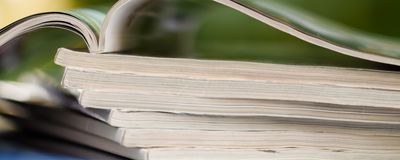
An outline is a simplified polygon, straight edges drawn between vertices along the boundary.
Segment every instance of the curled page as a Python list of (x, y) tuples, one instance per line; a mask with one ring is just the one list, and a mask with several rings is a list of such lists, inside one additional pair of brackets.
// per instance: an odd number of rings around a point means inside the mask
[(13, 39), (31, 31), (43, 28), (60, 28), (72, 31), (82, 37), (86, 43), (90, 52), (98, 51), (98, 39), (101, 25), (106, 14), (96, 10), (84, 9), (78, 9), (65, 12), (49, 12), (32, 15), (19, 20), (1, 29), (0, 30), (0, 46), (1, 46)]
[(400, 42), (389, 38), (372, 35), (356, 31), (326, 20), (320, 17), (308, 13), (302, 10), (296, 9), (287, 5), (270, 0), (215, 0), (215, 1), (239, 11), (277, 29), (292, 35), (303, 40), (316, 45), (344, 54), (360, 58), (378, 62), (396, 65), (400, 65)]

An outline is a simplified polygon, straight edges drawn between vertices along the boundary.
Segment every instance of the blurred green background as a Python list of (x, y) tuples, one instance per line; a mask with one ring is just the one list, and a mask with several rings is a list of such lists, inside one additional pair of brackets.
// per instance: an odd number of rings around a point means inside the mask
[[(220, 59), (277, 63), (311, 65), (336, 66), (393, 70), (399, 70), (398, 67), (357, 59), (330, 51), (307, 43), (281, 32), (253, 19), (214, 2), (203, 0), (171, 0), (165, 2), (162, 6), (153, 8), (151, 12), (157, 12), (156, 16), (147, 17), (146, 23), (138, 23), (141, 29), (133, 33), (142, 38), (136, 42), (133, 53), (143, 55), (158, 56), (187, 57), (203, 59)], [(358, 30), (375, 34), (391, 37), (400, 37), (400, 20), (400, 1), (395, 0), (281, 0), (277, 2), (295, 7)], [(47, 73), (58, 81), (62, 75), (62, 68), (53, 64), (53, 58), (57, 48), (61, 47), (74, 48), (85, 48), (83, 41), (77, 36), (69, 32), (58, 29), (46, 29), (29, 34), (15, 41), (11, 44), (0, 49), (0, 75), (1, 79), (18, 79), (22, 73), (28, 73), (34, 70)], [(0, 5), (0, 24), (4, 25), (26, 15), (43, 11), (69, 9), (82, 7), (95, 8), (108, 8), (116, 1), (108, 0), (62, 0), (58, 1), (50, 0), (25, 0), (24, 6), (16, 5), (18, 0), (9, 0), (8, 4), (6, 0), (1, 0)], [(21, 12), (18, 16), (14, 15)], [(3, 54), (7, 52), (12, 54)]]

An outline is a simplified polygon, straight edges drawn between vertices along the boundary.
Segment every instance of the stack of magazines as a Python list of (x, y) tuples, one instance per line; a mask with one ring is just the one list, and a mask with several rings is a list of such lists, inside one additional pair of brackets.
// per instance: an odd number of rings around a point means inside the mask
[[(76, 103), (63, 103), (63, 109), (41, 107), (9, 100), (2, 102), (5, 111), (11, 109), (13, 114), (5, 113), (5, 119), (30, 132), (20, 135), (29, 139), (24, 142), (57, 151), (76, 154), (95, 159), (126, 158), (149, 160), (232, 159), (320, 159), (343, 160), (361, 159), (368, 160), (400, 160), (400, 72), (396, 71), (338, 67), (296, 65), (234, 61), (152, 57), (135, 55), (132, 50), (138, 37), (127, 34), (138, 30), (132, 23), (142, 22), (141, 11), (152, 6), (157, 6), (157, 1), (119, 0), (105, 16), (90, 10), (70, 12), (57, 12), (34, 15), (16, 22), (1, 30), (0, 45), (26, 32), (44, 27), (59, 27), (72, 30), (82, 36), (89, 48), (87, 52), (70, 49), (60, 48), (54, 58), (55, 63), (65, 68), (62, 86), (79, 99)], [(300, 11), (272, 1), (246, 0), (214, 0), (221, 4), (238, 11), (281, 31), (313, 44), (347, 55), (362, 59), (391, 65), (395, 68), (400, 65), (400, 42), (364, 34), (309, 15)], [(30, 136), (34, 133), (46, 134), (53, 138), (40, 141)], [(59, 140), (68, 141), (64, 147), (50, 147), (58, 146)]]

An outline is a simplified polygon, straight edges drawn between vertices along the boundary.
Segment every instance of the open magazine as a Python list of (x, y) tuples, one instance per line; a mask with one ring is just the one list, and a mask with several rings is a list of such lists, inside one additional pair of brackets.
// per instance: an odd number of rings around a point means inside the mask
[[(398, 65), (399, 61), (396, 59), (400, 56), (398, 42), (393, 40), (376, 36), (371, 36), (365, 33), (358, 32), (328, 21), (285, 6), (273, 1), (253, 0), (215, 0), (218, 2), (231, 8), (248, 15), (270, 26), (299, 38), (310, 43), (330, 49), (340, 53), (345, 54), (364, 59), (385, 63)], [(128, 24), (135, 22), (135, 15), (149, 3), (157, 3), (157, 1), (151, 1), (141, 0), (133, 2), (129, 0), (121, 0), (106, 14), (92, 10), (78, 10), (66, 12), (37, 14), (20, 20), (2, 29), (1, 34), (0, 44), (3, 44), (18, 36), (27, 32), (45, 27), (57, 27), (67, 29), (77, 33), (83, 37), (89, 48), (92, 53), (101, 52), (106, 52), (129, 51), (129, 45), (121, 46), (123, 44), (130, 44), (123, 41), (134, 41), (134, 36), (125, 36), (130, 29)]]
[[(141, 16), (145, 11), (161, 4), (162, 0), (119, 0), (106, 14), (93, 10), (78, 10), (37, 14), (20, 20), (2, 29), (0, 33), (0, 46), (23, 34), (42, 28), (51, 27), (67, 29), (81, 36), (87, 44), (89, 52), (85, 52), (61, 48), (55, 56), (55, 63), (65, 68), (62, 86), (79, 98), (79, 103), (91, 112), (97, 113), (109, 124), (118, 128), (118, 140), (114, 140), (126, 147), (135, 148), (135, 153), (142, 159), (347, 159), (400, 159), (400, 74), (395, 71), (389, 71), (320, 66), (309, 66), (263, 63), (215, 60), (205, 60), (182, 58), (164, 58), (124, 54), (133, 52), (139, 35), (135, 35), (138, 29), (134, 24), (142, 22)], [(315, 45), (358, 58), (400, 67), (400, 42), (356, 31), (275, 1), (265, 0), (214, 0), (220, 4), (249, 16), (281, 31)], [(97, 136), (110, 139), (110, 135), (96, 134)]]

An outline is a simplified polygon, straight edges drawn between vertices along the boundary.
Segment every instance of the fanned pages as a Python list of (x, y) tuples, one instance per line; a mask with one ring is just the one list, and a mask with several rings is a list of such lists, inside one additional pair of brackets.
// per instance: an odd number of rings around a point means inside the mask
[[(290, 6), (281, 4), (272, 0), (213, 0), (256, 19), (277, 29), (292, 35), (310, 43), (344, 54), (360, 58), (378, 62), (396, 65), (400, 65), (399, 42), (395, 40), (376, 36), (369, 36), (364, 33), (358, 32), (328, 21)], [(125, 38), (133, 38), (136, 36), (126, 36), (125, 32), (130, 31), (126, 26), (132, 22), (134, 22), (136, 17), (131, 15), (137, 15), (146, 6), (161, 0), (148, 1), (144, 0), (120, 0), (112, 8), (103, 22), (104, 15), (91, 11), (74, 11), (62, 13), (48, 13), (40, 14), (28, 17), (14, 23), (4, 28), (0, 32), (0, 46), (21, 34), (40, 28), (51, 27), (59, 27), (71, 30), (84, 37), (91, 52), (95, 53), (108, 52), (129, 51), (130, 45), (125, 45), (125, 41), (134, 41)]]
[(79, 35), (83, 38), (87, 45), (89, 50), (92, 52), (98, 51), (98, 46), (99, 28), (104, 18), (105, 14), (95, 10), (84, 9), (79, 10), (75, 10), (66, 12), (51, 12), (38, 14), (27, 17), (13, 23), (0, 30), (0, 46), (4, 45), (9, 41), (26, 33), (43, 28), (60, 28), (68, 30), (73, 32)]

